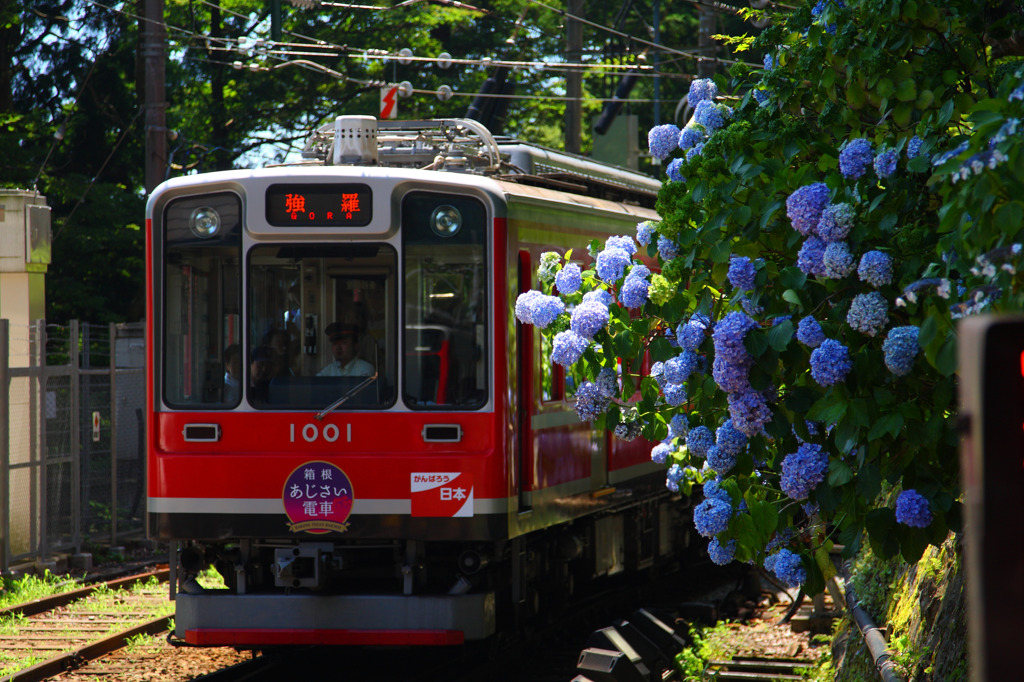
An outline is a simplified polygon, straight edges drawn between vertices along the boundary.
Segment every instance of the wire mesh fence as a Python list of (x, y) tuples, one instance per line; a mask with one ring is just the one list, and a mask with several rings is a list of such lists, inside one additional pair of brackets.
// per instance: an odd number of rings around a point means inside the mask
[(143, 324), (90, 325), (74, 321), (66, 326), (38, 324), (22, 328), (0, 319), (0, 385), (6, 390), (0, 390), (0, 496), (2, 503), (0, 569), (7, 570), (12, 564), (43, 558), (58, 552), (74, 551), (91, 542), (116, 544), (145, 532), (145, 407), (144, 333)]

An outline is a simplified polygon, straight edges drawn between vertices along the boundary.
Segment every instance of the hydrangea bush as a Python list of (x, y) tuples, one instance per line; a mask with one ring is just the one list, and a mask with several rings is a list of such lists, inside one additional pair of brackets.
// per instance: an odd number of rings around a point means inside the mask
[[(666, 484), (673, 492), (704, 497), (694, 508), (694, 523), (715, 562), (741, 561), (761, 563), (788, 584), (819, 592), (833, 569), (826, 553), (836, 543), (852, 556), (866, 537), (878, 555), (916, 561), (929, 543), (937, 544), (960, 525), (956, 404), (956, 320), (970, 314), (1022, 309), (1019, 232), (1024, 221), (1024, 155), (1018, 130), (1024, 115), (1024, 66), (986, 42), (1020, 29), (1017, 15), (979, 12), (974, 0), (928, 3), (917, 0), (854, 0), (753, 10), (770, 15), (771, 23), (757, 38), (733, 38), (736, 47), (764, 52), (764, 70), (736, 64), (729, 75), (694, 81), (689, 97), (696, 114), (682, 129), (662, 125), (649, 134), (651, 155), (672, 161), (657, 204), (661, 222), (639, 224), (636, 233), (593, 242), (584, 260), (566, 253), (540, 277), (543, 291), (521, 295), (516, 316), (553, 337), (553, 358), (575, 375), (579, 417), (628, 436), (638, 432), (655, 443), (651, 459), (666, 468)], [(645, 355), (653, 365), (648, 376), (637, 372)]]

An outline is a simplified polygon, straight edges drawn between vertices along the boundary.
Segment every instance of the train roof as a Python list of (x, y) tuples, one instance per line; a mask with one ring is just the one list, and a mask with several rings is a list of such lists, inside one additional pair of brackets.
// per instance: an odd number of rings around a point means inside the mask
[(339, 116), (334, 122), (324, 125), (311, 135), (302, 153), (305, 164), (374, 166), (434, 170), (482, 175), (506, 182), (583, 195), (653, 209), (661, 182), (642, 173), (507, 137), (496, 138), (479, 122), (467, 119), (440, 119), (411, 121), (381, 120), (365, 116)]

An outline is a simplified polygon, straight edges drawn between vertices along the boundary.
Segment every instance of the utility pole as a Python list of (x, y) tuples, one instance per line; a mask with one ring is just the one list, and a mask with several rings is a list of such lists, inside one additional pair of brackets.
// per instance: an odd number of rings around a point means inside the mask
[[(570, 153), (580, 154), (582, 145), (582, 69), (571, 69), (566, 76), (566, 89), (567, 101), (565, 111), (565, 150)], [(582, 23), (570, 17), (578, 17), (582, 15), (584, 0), (568, 0), (568, 14), (566, 26), (567, 34), (567, 59), (571, 62), (580, 63), (582, 59)]]
[(144, 13), (142, 20), (142, 56), (144, 64), (144, 72), (145, 179), (146, 192), (150, 193), (165, 177), (167, 158), (167, 137), (165, 89), (166, 33), (164, 22), (164, 0), (145, 0)]
[(703, 78), (710, 78), (716, 70), (716, 64), (712, 59), (716, 50), (711, 37), (715, 31), (716, 17), (713, 11), (703, 6), (699, 6), (699, 13), (698, 44), (701, 58), (698, 64), (698, 77)]

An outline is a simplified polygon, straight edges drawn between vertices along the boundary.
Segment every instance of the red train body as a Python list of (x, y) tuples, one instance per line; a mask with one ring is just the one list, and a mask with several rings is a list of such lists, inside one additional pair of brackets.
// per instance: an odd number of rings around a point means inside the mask
[[(260, 647), (283, 644), (452, 644), (489, 637), (507, 616), (523, 616), (571, 594), (577, 582), (646, 567), (677, 549), (663, 472), (649, 460), (650, 442), (621, 442), (577, 419), (563, 373), (552, 368), (546, 343), (535, 328), (515, 322), (516, 295), (534, 286), (541, 252), (584, 247), (590, 239), (632, 233), (637, 222), (652, 218), (657, 182), (629, 172), (513, 142), (500, 144), (471, 120), (387, 123), (361, 117), (341, 117), (310, 140), (307, 164), (212, 173), (169, 180), (154, 191), (147, 208), (149, 319), (148, 515), (151, 536), (172, 542), (176, 584), (176, 636), (191, 644)], [(212, 563), (228, 589), (203, 589), (193, 578)]]

